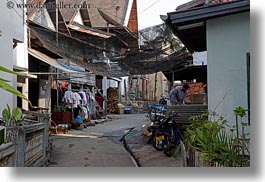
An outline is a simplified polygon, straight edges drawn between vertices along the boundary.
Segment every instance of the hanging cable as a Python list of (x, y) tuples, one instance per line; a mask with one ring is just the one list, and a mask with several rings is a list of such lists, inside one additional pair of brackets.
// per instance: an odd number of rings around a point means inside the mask
[(143, 13), (152, 7), (160, 1), (161, 0), (158, 0), (156, 1), (152, 4), (139, 13), (139, 15)]

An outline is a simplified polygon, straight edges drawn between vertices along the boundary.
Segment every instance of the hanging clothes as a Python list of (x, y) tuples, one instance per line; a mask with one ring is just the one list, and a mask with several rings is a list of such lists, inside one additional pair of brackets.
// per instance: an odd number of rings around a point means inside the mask
[(86, 93), (84, 91), (80, 91), (78, 92), (82, 99), (82, 104), (85, 104), (86, 105), (88, 101), (87, 100)]
[(100, 96), (95, 96), (96, 101), (97, 101), (101, 108), (103, 108), (103, 101), (104, 101), (102, 97)]
[(68, 84), (68, 83), (63, 81), (61, 84), (62, 89), (63, 88), (67, 88)]
[(79, 94), (75, 92), (73, 93), (74, 95), (73, 104), (73, 108), (77, 108), (78, 106), (79, 105), (80, 105), (82, 100)]
[(93, 101), (93, 97), (90, 93), (89, 98), (89, 106), (90, 114), (94, 114)]
[(88, 119), (89, 117), (89, 111), (87, 107), (85, 106), (82, 107), (84, 114), (84, 119)]
[(63, 100), (68, 106), (68, 108), (71, 108), (73, 103), (74, 103), (74, 99), (75, 99), (74, 93), (70, 90), (67, 90), (64, 95)]

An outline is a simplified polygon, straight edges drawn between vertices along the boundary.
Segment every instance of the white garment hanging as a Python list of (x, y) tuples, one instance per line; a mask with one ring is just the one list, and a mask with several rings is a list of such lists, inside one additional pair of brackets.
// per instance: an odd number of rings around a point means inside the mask
[(80, 102), (81, 98), (79, 94), (75, 92), (74, 94), (74, 98), (73, 107), (75, 108), (79, 107), (77, 106), (81, 104)]

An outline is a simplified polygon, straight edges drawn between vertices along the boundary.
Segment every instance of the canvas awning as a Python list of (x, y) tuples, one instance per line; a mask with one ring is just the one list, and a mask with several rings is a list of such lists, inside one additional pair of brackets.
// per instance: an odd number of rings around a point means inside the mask
[(37, 77), (38, 76), (34, 75), (28, 73), (28, 69), (26, 68), (21, 67), (16, 65), (13, 66), (13, 71), (17, 72), (19, 75), (17, 76), (25, 79), (26, 78), (30, 78), (37, 79)]
[(71, 67), (65, 65), (65, 66), (61, 64), (60, 64), (55, 60), (57, 59), (54, 59), (34, 49), (30, 48), (28, 48), (28, 53), (34, 57), (56, 68), (61, 70), (62, 71), (66, 73), (77, 73), (84, 72), (86, 71), (79, 69), (81, 70), (77, 70), (76, 68), (71, 69)]

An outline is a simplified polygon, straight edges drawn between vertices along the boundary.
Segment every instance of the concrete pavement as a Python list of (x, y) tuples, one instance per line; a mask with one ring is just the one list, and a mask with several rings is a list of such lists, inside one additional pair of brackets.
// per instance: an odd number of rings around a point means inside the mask
[(53, 136), (53, 148), (50, 167), (136, 167), (136, 162), (132, 158), (129, 152), (124, 148), (123, 144), (119, 141), (131, 128), (135, 128), (125, 138), (128, 147), (138, 163), (142, 167), (182, 167), (182, 158), (166, 157), (162, 151), (157, 151), (149, 144), (147, 144), (147, 138), (142, 135), (141, 130), (142, 125), (147, 121), (144, 114), (129, 114), (127, 115), (115, 115), (112, 121), (86, 128), (82, 130), (70, 130), (68, 134), (59, 136)]
[(54, 139), (53, 144), (54, 145), (50, 167), (136, 167), (132, 161), (131, 157), (121, 144), (117, 144), (113, 142), (106, 138), (100, 138), (78, 137), (67, 137), (61, 138)]

